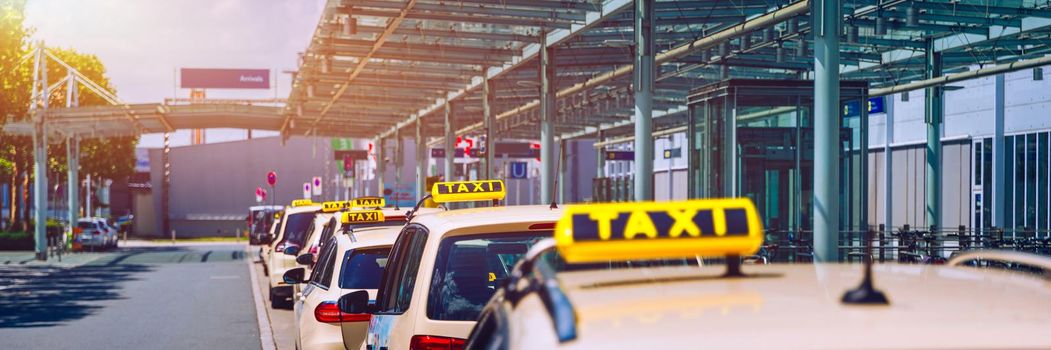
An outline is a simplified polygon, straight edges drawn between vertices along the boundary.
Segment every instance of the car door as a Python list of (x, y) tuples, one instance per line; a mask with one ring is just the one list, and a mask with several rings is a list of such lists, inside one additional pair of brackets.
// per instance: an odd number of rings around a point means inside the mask
[(302, 290), (302, 296), (296, 300), (296, 304), (294, 308), (297, 332), (297, 343), (304, 337), (310, 337), (310, 331), (317, 328), (312, 326), (316, 326), (312, 311), (325, 299), (325, 293), (331, 286), (332, 277), (335, 266), (336, 256), (336, 244), (333, 242), (322, 249), (319, 254), (318, 262), (315, 267), (311, 272), (307, 284)]
[(371, 318), (364, 345), (367, 350), (382, 350), (407, 348), (408, 339), (391, 339), (393, 333), (397, 330), (411, 330), (413, 320), (412, 315), (407, 314), (418, 277), (422, 254), (427, 241), (428, 231), (420, 225), (409, 225), (403, 230), (392, 249), (391, 254), (378, 293), (376, 301), (377, 312)]

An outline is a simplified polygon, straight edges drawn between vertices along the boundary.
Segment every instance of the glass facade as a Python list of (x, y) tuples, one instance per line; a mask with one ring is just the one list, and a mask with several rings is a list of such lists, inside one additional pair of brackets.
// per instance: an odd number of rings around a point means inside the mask
[[(1004, 197), (1004, 228), (1010, 234), (1017, 236), (1021, 234), (1029, 235), (1048, 236), (1051, 231), (1051, 193), (1049, 175), (1051, 171), (1051, 133), (1044, 131), (1039, 132), (1005, 136), (1004, 143), (1004, 182), (1002, 190)], [(987, 229), (995, 226), (992, 221), (993, 193), (993, 150), (991, 137), (975, 141), (974, 176), (972, 182), (973, 187), (980, 190), (981, 196), (973, 198), (976, 217), (974, 219), (975, 226)]]

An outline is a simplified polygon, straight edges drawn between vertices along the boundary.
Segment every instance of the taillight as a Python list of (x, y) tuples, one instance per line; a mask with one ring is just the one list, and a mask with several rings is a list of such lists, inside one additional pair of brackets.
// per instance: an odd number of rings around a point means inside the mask
[(310, 249), (310, 253), (316, 256), (318, 252), (319, 248), (319, 246), (317, 245), (313, 245)]
[(410, 350), (460, 350), (464, 349), (465, 341), (464, 339), (448, 337), (444, 337), (421, 335), (416, 335), (411, 338), (410, 345)]
[(326, 301), (321, 303), (315, 308), (314, 313), (316, 320), (320, 322), (327, 323), (354, 322), (366, 322), (370, 320), (371, 315), (367, 314), (349, 314), (341, 312), (338, 308), (338, 305), (332, 301)]
[(286, 246), (285, 242), (282, 241), (277, 244), (274, 249), (275, 252), (283, 252)]
[(76, 234), (81, 234), (83, 231), (83, 229), (78, 227), (76, 227), (73, 229), (73, 233)]
[(100, 231), (94, 231), (93, 230), (92, 235), (99, 235), (100, 233)]
[(555, 226), (555, 222), (551, 222), (547, 223), (539, 223), (533, 224), (528, 227), (529, 230), (553, 230)]

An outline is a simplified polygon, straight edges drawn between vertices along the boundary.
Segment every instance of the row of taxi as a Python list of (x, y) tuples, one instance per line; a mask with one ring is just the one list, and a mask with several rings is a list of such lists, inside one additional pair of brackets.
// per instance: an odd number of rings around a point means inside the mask
[[(751, 200), (729, 199), (558, 206), (492, 206), (460, 209), (387, 207), (382, 198), (359, 198), (351, 201), (318, 203), (294, 200), (272, 227), (275, 239), (263, 252), (273, 308), (294, 308), (296, 346), (300, 349), (534, 349), (562, 348), (611, 349), (651, 347), (662, 348), (1051, 348), (1051, 285), (1039, 276), (966, 267), (994, 255), (964, 254), (947, 266), (878, 264), (855, 265), (832, 263), (788, 265), (778, 264), (740, 266), (763, 245), (763, 227)], [(503, 182), (497, 180), (435, 183), (428, 198), (446, 207), (452, 202), (496, 203), (506, 195)], [(1051, 259), (1026, 257), (1028, 264), (1051, 270)]]

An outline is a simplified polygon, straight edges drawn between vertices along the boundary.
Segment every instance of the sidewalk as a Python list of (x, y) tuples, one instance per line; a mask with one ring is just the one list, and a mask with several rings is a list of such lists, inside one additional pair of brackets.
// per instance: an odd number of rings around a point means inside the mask
[(58, 256), (50, 256), (47, 261), (39, 261), (35, 259), (35, 252), (31, 251), (0, 251), (0, 266), (7, 265), (25, 265), (34, 266), (47, 265), (73, 267), (86, 264), (109, 254), (106, 252), (67, 252), (62, 255), (60, 262)]

